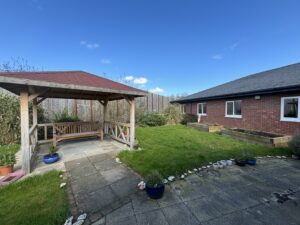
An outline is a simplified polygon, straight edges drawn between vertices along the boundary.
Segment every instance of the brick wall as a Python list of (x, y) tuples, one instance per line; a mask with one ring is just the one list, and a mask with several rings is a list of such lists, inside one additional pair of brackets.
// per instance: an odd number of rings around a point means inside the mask
[[(231, 128), (241, 128), (254, 130), (274, 133), (281, 134), (294, 135), (300, 133), (300, 122), (290, 122), (280, 121), (280, 113), (281, 97), (296, 96), (300, 96), (300, 93), (295, 93), (293, 94), (261, 96), (261, 100), (255, 100), (254, 97), (231, 99), (229, 100), (242, 100), (242, 118), (231, 118), (225, 117), (225, 104), (226, 100), (215, 100), (206, 102), (207, 111), (207, 115), (201, 117), (201, 123), (217, 123), (225, 126)], [(197, 113), (197, 103), (190, 103), (186, 105), (186, 112), (196, 115)]]

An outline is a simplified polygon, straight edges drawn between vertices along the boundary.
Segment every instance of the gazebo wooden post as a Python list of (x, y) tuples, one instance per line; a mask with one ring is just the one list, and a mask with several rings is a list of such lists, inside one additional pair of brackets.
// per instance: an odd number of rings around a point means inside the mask
[[(33, 126), (37, 126), (38, 122), (37, 111), (37, 98), (33, 99), (32, 103), (32, 107), (33, 121)], [(38, 129), (35, 129), (34, 134), (36, 142), (38, 139)]]
[(130, 106), (130, 148), (133, 149), (134, 149), (135, 137), (135, 99), (133, 98), (129, 100)]
[(106, 134), (107, 132), (106, 128), (105, 127), (105, 123), (107, 116), (107, 110), (108, 100), (99, 100), (100, 103), (103, 107), (103, 116), (102, 121), (103, 119), (102, 123), (103, 133)]
[(27, 173), (30, 173), (30, 156), (29, 137), (29, 109), (28, 105), (29, 101), (29, 97), (28, 92), (21, 92), (20, 95), (20, 102), (21, 130), (21, 142), (22, 160), (22, 170)]

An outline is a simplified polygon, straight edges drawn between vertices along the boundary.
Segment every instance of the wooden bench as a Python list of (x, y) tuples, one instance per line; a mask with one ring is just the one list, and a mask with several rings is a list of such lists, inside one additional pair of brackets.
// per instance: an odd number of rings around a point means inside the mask
[(65, 140), (69, 140), (74, 139), (89, 137), (99, 137), (101, 141), (102, 139), (103, 141), (103, 130), (101, 124), (98, 122), (69, 122), (65, 123), (54, 123), (53, 126), (53, 132), (54, 130), (53, 139), (53, 145), (56, 146), (58, 142)]

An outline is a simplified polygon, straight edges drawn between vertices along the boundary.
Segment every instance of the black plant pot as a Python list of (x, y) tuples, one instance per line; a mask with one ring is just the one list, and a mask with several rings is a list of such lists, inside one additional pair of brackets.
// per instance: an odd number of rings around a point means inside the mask
[(236, 165), (241, 166), (245, 166), (247, 162), (247, 160), (243, 160), (237, 159), (235, 161)]
[(161, 184), (156, 187), (149, 187), (146, 183), (146, 191), (149, 197), (153, 199), (158, 199), (162, 197), (164, 192), (165, 188), (164, 184)]

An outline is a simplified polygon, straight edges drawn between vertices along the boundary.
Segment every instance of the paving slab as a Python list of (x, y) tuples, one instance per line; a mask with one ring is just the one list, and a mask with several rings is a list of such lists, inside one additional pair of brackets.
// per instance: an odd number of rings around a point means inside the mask
[(149, 211), (151, 212), (136, 215), (137, 223), (139, 225), (169, 225), (169, 224), (166, 219), (162, 211), (160, 210), (155, 210), (153, 211)]
[[(183, 180), (177, 180), (165, 186), (165, 195), (159, 200), (150, 199), (145, 192), (137, 190), (137, 184), (142, 178), (122, 164), (115, 162), (114, 158), (118, 148), (111, 142), (102, 144), (102, 153), (98, 149), (99, 143), (95, 141), (90, 144), (86, 142), (78, 146), (75, 154), (81, 154), (78, 148), (82, 150), (87, 143), (90, 148), (97, 148), (94, 152), (89, 149), (84, 150), (82, 158), (66, 161), (65, 164), (74, 200), (77, 210), (88, 213), (88, 218), (85, 224), (104, 225), (159, 225), (209, 225), (226, 224), (234, 225), (273, 224), (277, 225), (300, 224), (300, 170), (299, 161), (295, 160), (263, 159), (258, 160), (258, 165), (253, 167), (249, 166), (243, 167), (232, 166), (224, 169), (203, 171), (194, 173)], [(274, 192), (281, 193), (291, 188), (294, 193), (287, 202), (279, 203), (274, 200)], [(65, 151), (76, 148), (76, 144), (72, 143)]]
[(195, 216), (187, 207), (184, 203), (180, 203), (175, 205), (174, 205), (163, 208), (162, 209), (168, 223), (174, 225), (199, 225), (200, 223)]

